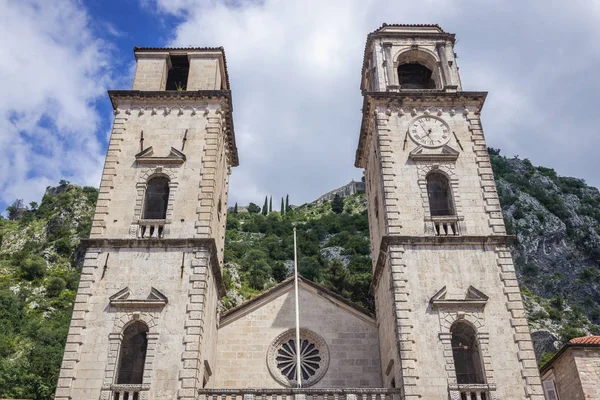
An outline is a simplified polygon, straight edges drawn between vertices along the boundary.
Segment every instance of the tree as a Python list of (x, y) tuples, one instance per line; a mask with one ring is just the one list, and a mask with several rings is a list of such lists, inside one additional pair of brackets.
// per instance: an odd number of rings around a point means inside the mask
[(332, 202), (331, 208), (333, 212), (337, 214), (341, 214), (342, 213), (344, 208), (344, 204), (343, 199), (338, 195), (340, 194), (336, 194)]
[(265, 196), (265, 199), (264, 204), (262, 210), (262, 214), (266, 216), (268, 213), (268, 196)]
[(284, 200), (282, 196), (281, 201), (281, 206), (280, 213), (283, 217), (284, 213)]
[(16, 199), (13, 204), (7, 207), (8, 215), (8, 219), (11, 220), (16, 220), (20, 219), (27, 210), (22, 199)]
[(234, 206), (233, 214), (237, 214), (238, 212), (238, 206), (237, 201)]
[(33, 201), (29, 203), (29, 204), (31, 211), (36, 211), (38, 207), (38, 203)]
[(285, 210), (286, 213), (290, 211), (289, 200), (289, 193), (287, 196), (286, 194)]
[(320, 278), (321, 274), (321, 266), (315, 257), (302, 257), (298, 263), (298, 269), (300, 274), (304, 277), (312, 281), (316, 281)]
[(270, 196), (269, 203), (269, 213), (273, 212), (272, 211), (272, 196)]
[(248, 207), (248, 212), (251, 214), (257, 214), (261, 212), (261, 208), (257, 205), (256, 204), (251, 202)]
[(71, 183), (69, 181), (62, 179), (64, 180), (61, 180), (59, 181), (59, 185), (65, 187), (63, 186), (67, 186)]

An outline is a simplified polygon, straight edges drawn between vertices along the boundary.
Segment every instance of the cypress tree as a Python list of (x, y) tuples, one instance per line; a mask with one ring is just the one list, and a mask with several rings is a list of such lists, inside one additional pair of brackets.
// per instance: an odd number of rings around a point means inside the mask
[(266, 216), (268, 213), (268, 196), (265, 196), (264, 204), (262, 210), (262, 214)]
[(287, 196), (286, 194), (285, 210), (286, 213), (289, 212), (290, 208), (289, 203), (289, 193)]
[(273, 212), (272, 211), (272, 196), (270, 196), (269, 203), (269, 213)]
[(342, 198), (337, 194), (334, 197), (333, 202), (332, 200), (331, 208), (334, 213), (339, 214), (343, 212), (344, 206), (344, 202)]
[(238, 212), (238, 205), (236, 201), (233, 212), (235, 214), (239, 213)]
[(283, 217), (284, 213), (284, 200), (282, 196), (281, 201), (281, 208), (280, 213)]

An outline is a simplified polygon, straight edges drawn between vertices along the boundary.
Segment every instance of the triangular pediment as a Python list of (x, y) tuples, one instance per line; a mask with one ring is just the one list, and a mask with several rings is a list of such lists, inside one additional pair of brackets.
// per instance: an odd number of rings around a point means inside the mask
[(137, 308), (160, 307), (165, 306), (168, 302), (167, 297), (154, 287), (151, 288), (150, 293), (145, 299), (130, 299), (131, 291), (127, 286), (116, 293), (109, 297), (109, 302), (111, 306), (122, 308)]
[[(280, 296), (294, 290), (294, 278), (290, 277), (269, 289), (237, 306), (222, 313), (220, 326), (223, 326), (258, 309), (271, 302)], [(374, 316), (371, 312), (364, 308), (355, 304), (341, 296), (320, 285), (300, 276), (298, 287), (300, 292), (304, 291), (316, 295), (320, 298), (334, 304), (341, 310), (343, 310), (357, 317), (374, 324), (376, 323)]]
[(136, 154), (135, 157), (136, 159), (145, 158), (151, 157), (153, 153), (153, 147), (151, 146), (147, 148)]
[(455, 297), (449, 295), (446, 286), (444, 287), (434, 294), (429, 303), (433, 306), (465, 306), (467, 305), (484, 307), (488, 299), (487, 295), (470, 285), (463, 298), (462, 296)]
[(460, 153), (449, 145), (445, 145), (439, 148), (427, 148), (421, 145), (419, 145), (413, 150), (409, 154), (409, 158), (413, 160), (420, 161), (453, 161), (457, 159)]
[(124, 300), (128, 299), (131, 293), (130, 289), (126, 286), (125, 288), (121, 290), (109, 297), (110, 302), (117, 300)]
[(136, 161), (139, 163), (166, 164), (178, 163), (182, 163), (186, 161), (186, 157), (184, 153), (178, 150), (173, 147), (171, 147), (168, 155), (163, 157), (157, 156), (153, 156), (153, 150), (152, 145), (146, 149), (140, 152), (135, 155)]
[(466, 300), (474, 300), (487, 301), (489, 297), (482, 292), (472, 286), (469, 286), (466, 296)]
[(166, 304), (168, 301), (167, 297), (154, 287), (151, 287), (151, 290), (149, 295), (147, 299), (150, 300), (155, 300), (164, 301)]

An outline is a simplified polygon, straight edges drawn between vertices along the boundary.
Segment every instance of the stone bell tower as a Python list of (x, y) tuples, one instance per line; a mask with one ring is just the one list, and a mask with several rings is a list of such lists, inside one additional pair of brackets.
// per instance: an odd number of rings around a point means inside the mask
[(385, 25), (367, 36), (360, 90), (364, 97), (362, 122), (355, 166), (364, 168), (368, 198), (374, 277), (372, 287), (376, 302), (384, 386), (400, 388), (403, 399), (507, 400), (544, 398), (509, 246), (514, 238), (507, 236), (483, 133), (480, 115), (487, 93), (463, 91), (453, 48), (456, 37), (435, 25)]
[(225, 293), (221, 272), (230, 167), (239, 165), (233, 127), (231, 94), (223, 48), (135, 48), (137, 66), (132, 90), (109, 91), (115, 117), (100, 186), (100, 192), (86, 253), (56, 393), (56, 399), (98, 399), (131, 400), (154, 399), (195, 399), (197, 390), (210, 381), (215, 361), (218, 298)]

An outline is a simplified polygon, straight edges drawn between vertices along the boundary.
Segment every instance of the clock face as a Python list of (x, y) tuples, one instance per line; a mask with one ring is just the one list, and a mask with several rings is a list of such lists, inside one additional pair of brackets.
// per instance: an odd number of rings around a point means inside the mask
[(450, 128), (441, 118), (430, 116), (421, 116), (412, 121), (409, 127), (409, 132), (412, 139), (419, 144), (426, 147), (437, 147), (442, 146), (448, 142), (450, 138)]

